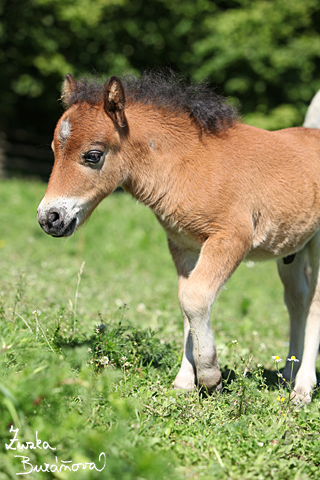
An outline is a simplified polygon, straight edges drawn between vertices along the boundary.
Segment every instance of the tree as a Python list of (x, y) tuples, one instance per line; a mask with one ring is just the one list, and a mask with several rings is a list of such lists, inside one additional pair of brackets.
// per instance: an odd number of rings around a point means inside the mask
[(308, 104), (314, 95), (320, 88), (320, 9), (318, 0), (237, 0), (235, 1), (216, 1), (217, 11), (205, 18), (203, 25), (203, 38), (195, 42), (193, 50), (194, 54), (193, 58), (202, 58), (201, 64), (194, 64), (192, 70), (193, 77), (198, 80), (207, 75), (215, 82), (223, 86), (225, 93), (240, 99), (248, 121), (259, 126), (272, 129), (301, 124)]
[(17, 128), (37, 134), (50, 134), (62, 109), (57, 101), (64, 75), (69, 72), (78, 77), (84, 74), (107, 76), (131, 72), (138, 74), (146, 68), (169, 66), (175, 70), (185, 72), (195, 81), (207, 77), (218, 86), (217, 90), (241, 101), (242, 111), (250, 122), (269, 128), (280, 128), (301, 123), (305, 110), (313, 95), (320, 87), (320, 8), (317, 0), (195, 0), (96, 0), (0, 0), (0, 103), (1, 107), (0, 128), (6, 130)]

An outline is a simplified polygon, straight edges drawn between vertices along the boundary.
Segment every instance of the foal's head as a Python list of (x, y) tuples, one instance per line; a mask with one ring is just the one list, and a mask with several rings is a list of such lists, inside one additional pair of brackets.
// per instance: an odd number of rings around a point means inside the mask
[[(237, 117), (236, 110), (216, 95), (206, 83), (186, 84), (172, 73), (168, 75), (155, 72), (145, 74), (139, 79), (128, 75), (124, 80), (124, 84), (116, 77), (112, 77), (103, 85), (93, 81), (75, 81), (71, 75), (67, 75), (63, 86), (62, 99), (67, 109), (57, 124), (52, 145), (55, 157), (55, 162), (46, 193), (38, 209), (38, 221), (45, 232), (56, 237), (71, 235), (79, 225), (85, 221), (100, 201), (112, 192), (117, 186), (122, 185), (129, 191), (137, 177), (143, 186), (150, 176), (150, 170), (143, 170), (143, 165), (150, 164), (150, 159), (157, 160), (161, 157), (162, 146), (167, 155), (162, 166), (170, 165), (184, 150), (189, 148), (190, 137), (199, 141), (203, 133), (210, 135), (222, 132), (234, 124)], [(175, 154), (172, 153), (172, 145), (177, 146)], [(186, 135), (187, 142), (181, 135)], [(151, 162), (156, 170), (156, 163)]]
[(71, 235), (79, 225), (85, 221), (99, 202), (125, 180), (126, 170), (120, 151), (121, 142), (127, 136), (128, 128), (124, 112), (125, 104), (125, 92), (122, 84), (117, 77), (111, 77), (102, 88), (94, 90), (91, 85), (90, 93), (85, 92), (85, 84), (75, 81), (71, 75), (67, 75), (63, 88), (62, 99), (67, 108), (56, 126), (52, 147), (55, 158), (55, 162), (45, 196), (39, 206), (38, 211), (38, 220), (43, 230), (47, 233), (57, 237)]

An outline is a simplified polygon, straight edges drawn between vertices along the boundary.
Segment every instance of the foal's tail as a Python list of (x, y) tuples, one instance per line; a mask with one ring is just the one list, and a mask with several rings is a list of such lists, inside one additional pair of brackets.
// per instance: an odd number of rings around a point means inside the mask
[(316, 95), (315, 95), (310, 104), (306, 114), (303, 126), (309, 128), (320, 128), (320, 89)]

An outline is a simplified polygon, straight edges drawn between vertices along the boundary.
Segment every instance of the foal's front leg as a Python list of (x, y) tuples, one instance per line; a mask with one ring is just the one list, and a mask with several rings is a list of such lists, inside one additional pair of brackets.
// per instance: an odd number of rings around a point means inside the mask
[(211, 390), (221, 386), (221, 374), (218, 365), (218, 360), (216, 348), (210, 326), (210, 312), (212, 304), (220, 290), (245, 256), (250, 246), (248, 235), (237, 236), (234, 232), (222, 232), (209, 238), (203, 246), (196, 266), (188, 276), (184, 271), (183, 266), (187, 263), (182, 251), (178, 249), (173, 253), (172, 245), (170, 249), (173, 255), (179, 274), (179, 296), (180, 304), (185, 323), (185, 350), (181, 369), (175, 381), (175, 387), (191, 388), (191, 380), (195, 380), (199, 385)]
[(168, 241), (169, 248), (177, 270), (179, 281), (179, 289), (178, 291), (180, 307), (182, 312), (184, 327), (184, 347), (181, 367), (174, 381), (175, 388), (187, 389), (190, 390), (195, 386), (196, 380), (196, 374), (195, 365), (193, 359), (193, 344), (189, 321), (182, 308), (182, 293), (192, 271), (194, 269), (199, 257), (199, 253), (197, 252), (179, 248), (169, 238)]

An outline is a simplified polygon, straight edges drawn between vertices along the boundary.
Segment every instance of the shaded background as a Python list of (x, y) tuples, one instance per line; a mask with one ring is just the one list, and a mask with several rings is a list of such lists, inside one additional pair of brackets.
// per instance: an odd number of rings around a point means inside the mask
[(64, 75), (69, 72), (76, 77), (85, 74), (101, 76), (119, 75), (130, 72), (138, 75), (146, 68), (169, 67), (178, 72), (186, 73), (193, 82), (208, 77), (216, 87), (216, 91), (240, 101), (242, 114), (246, 122), (268, 129), (283, 128), (301, 124), (309, 102), (320, 87), (320, 5), (318, 0), (151, 0), (0, 0), (0, 169), (3, 175), (32, 174), (47, 180), (53, 161), (50, 144), (54, 126), (62, 112), (62, 107), (58, 100)]

